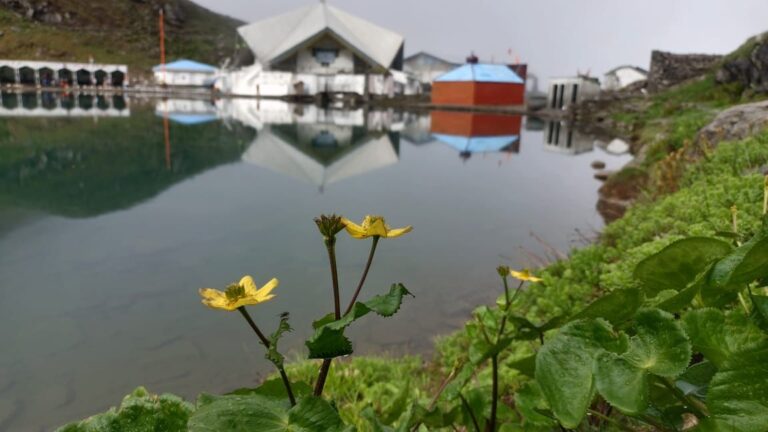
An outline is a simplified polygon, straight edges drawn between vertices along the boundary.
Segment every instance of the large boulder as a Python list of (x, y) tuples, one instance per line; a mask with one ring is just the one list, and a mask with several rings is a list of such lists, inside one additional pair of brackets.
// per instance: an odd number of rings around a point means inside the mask
[(713, 147), (722, 141), (729, 141), (745, 139), (760, 132), (768, 127), (768, 101), (738, 105), (721, 112), (711, 123), (700, 130), (696, 138), (697, 143)]
[(742, 85), (745, 89), (751, 89), (757, 92), (768, 92), (768, 32), (752, 38), (734, 53), (727, 58), (719, 69), (716, 74), (716, 81), (721, 84), (738, 83)]

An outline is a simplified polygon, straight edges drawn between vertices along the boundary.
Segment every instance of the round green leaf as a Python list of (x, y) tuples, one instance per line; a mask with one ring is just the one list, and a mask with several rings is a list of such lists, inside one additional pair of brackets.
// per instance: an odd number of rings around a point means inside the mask
[(580, 320), (572, 322), (563, 327), (552, 339), (543, 345), (536, 357), (535, 377), (556, 418), (567, 428), (575, 428), (583, 419), (594, 395), (593, 367), (596, 356), (604, 350), (621, 352), (626, 346), (626, 339), (615, 335), (608, 321), (599, 320)]
[(726, 314), (719, 310), (708, 308), (704, 308), (690, 311), (683, 316), (683, 320), (686, 332), (690, 339), (696, 351), (700, 352), (710, 361), (719, 368), (735, 353), (756, 344), (765, 339), (765, 334), (742, 313), (734, 310)]
[(648, 404), (648, 376), (646, 371), (635, 366), (616, 354), (608, 352), (602, 352), (597, 358), (595, 365), (595, 380), (597, 391), (612, 405), (627, 414), (634, 414), (644, 411)]
[(249, 432), (253, 431), (266, 432), (291, 432), (342, 431), (344, 426), (336, 410), (323, 399), (315, 397), (304, 397), (293, 408), (287, 403), (259, 395), (229, 395), (225, 396), (209, 396), (201, 397), (198, 408), (190, 418), (188, 424), (189, 432)]
[(714, 285), (722, 287), (738, 284), (750, 283), (757, 279), (768, 276), (768, 238), (762, 232), (721, 260), (714, 267), (711, 278)]
[(705, 237), (691, 237), (674, 242), (657, 253), (643, 260), (635, 267), (634, 274), (635, 278), (642, 282), (648, 297), (653, 297), (661, 291), (667, 289), (679, 291), (686, 287), (691, 282), (712, 262), (725, 256), (732, 251), (731, 245), (724, 241)]
[(622, 322), (631, 319), (634, 314), (642, 304), (643, 298), (642, 292), (638, 289), (619, 289), (594, 301), (584, 309), (573, 316), (572, 320), (588, 318), (602, 318), (614, 324)]
[(710, 382), (707, 398), (707, 403), (711, 413), (711, 422), (717, 425), (719, 430), (747, 432), (765, 432), (768, 425), (768, 342), (764, 341), (743, 351), (738, 352), (726, 361)]
[(681, 326), (671, 314), (658, 309), (647, 309), (639, 312), (636, 317), (636, 335), (630, 339), (629, 349), (623, 356), (630, 364), (654, 374), (669, 377), (678, 375), (686, 369), (691, 357), (691, 344)]

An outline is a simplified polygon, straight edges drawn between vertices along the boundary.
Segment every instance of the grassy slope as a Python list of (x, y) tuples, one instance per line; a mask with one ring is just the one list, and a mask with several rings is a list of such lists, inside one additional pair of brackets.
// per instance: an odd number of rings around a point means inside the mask
[[(652, 181), (645, 184), (643, 197), (625, 216), (605, 228), (601, 242), (572, 252), (567, 260), (555, 263), (540, 271), (544, 283), (532, 285), (520, 295), (521, 312), (534, 322), (541, 322), (558, 315), (572, 313), (604, 292), (633, 286), (632, 270), (639, 261), (681, 237), (692, 235), (714, 236), (717, 231), (729, 231), (731, 222), (730, 208), (734, 205), (739, 209), (740, 225), (747, 233), (757, 227), (762, 209), (763, 177), (758, 168), (768, 163), (768, 132), (740, 142), (722, 143), (708, 159), (682, 165), (671, 177), (663, 174), (680, 149), (692, 142), (697, 132), (725, 108), (761, 98), (731, 86), (717, 86), (710, 77), (678, 87), (652, 97), (646, 110), (619, 119), (630, 124), (641, 144), (647, 147), (647, 156), (641, 167), (632, 169), (646, 171)], [(372, 370), (368, 358), (339, 363), (330, 379), (329, 396), (338, 400), (344, 417), (355, 422), (363, 430), (371, 429), (361, 414), (362, 407), (371, 406), (386, 417), (395, 415), (389, 405), (381, 403), (367, 391), (366, 385), (374, 376), (388, 373), (397, 376), (407, 373), (413, 384), (408, 387), (390, 382), (389, 396), (404, 393), (413, 400), (419, 400), (425, 405), (455, 364), (464, 362), (469, 348), (468, 334), (462, 330), (437, 341), (435, 358), (418, 367), (412, 358), (388, 360)], [(508, 364), (533, 352), (530, 344), (517, 344), (507, 351), (501, 367), (502, 391), (507, 401), (525, 379)], [(489, 367), (479, 372), (470, 388), (487, 388), (490, 384)], [(303, 379), (311, 379), (313, 368), (305, 363), (293, 366), (292, 373)], [(349, 382), (346, 376), (357, 376), (359, 381)], [(495, 263), (488, 263), (488, 271), (494, 271)]]
[[(104, 0), (96, 2), (88, 2), (88, 7), (84, 8), (82, 2), (74, 0), (50, 0), (57, 10), (76, 14), (72, 22), (56, 25), (46, 24), (23, 18), (9, 10), (0, 8), (0, 31), (4, 32), (0, 39), (0, 58), (29, 59), (37, 60), (54, 59), (87, 62), (91, 56), (98, 62), (126, 63), (131, 67), (145, 70), (159, 62), (159, 52), (156, 7), (149, 2), (141, 3), (122, 0)], [(167, 25), (167, 53), (169, 60), (184, 57), (215, 64), (232, 55), (237, 38), (235, 29), (242, 22), (209, 11), (187, 0), (177, 0), (184, 17), (183, 25)]]

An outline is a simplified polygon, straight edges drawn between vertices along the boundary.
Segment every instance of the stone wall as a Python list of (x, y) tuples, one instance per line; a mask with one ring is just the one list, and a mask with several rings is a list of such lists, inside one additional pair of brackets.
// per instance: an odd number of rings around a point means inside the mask
[(648, 77), (648, 89), (651, 91), (658, 91), (697, 77), (699, 77), (711, 71), (723, 57), (719, 55), (691, 54), (677, 54), (655, 50), (652, 52), (650, 69)]

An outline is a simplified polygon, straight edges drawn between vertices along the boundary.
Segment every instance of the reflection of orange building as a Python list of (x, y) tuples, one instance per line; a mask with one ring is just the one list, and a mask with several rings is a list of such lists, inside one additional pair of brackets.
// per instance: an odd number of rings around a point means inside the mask
[(524, 105), (525, 84), (523, 79), (505, 65), (479, 64), (469, 63), (436, 78), (432, 87), (432, 103), (439, 105)]
[[(438, 139), (462, 151), (477, 152), (502, 151), (519, 152), (522, 121), (522, 115), (507, 115), (450, 111), (433, 111), (431, 117), (431, 133)], [(463, 149), (459, 148), (463, 145)]]

